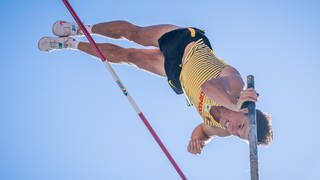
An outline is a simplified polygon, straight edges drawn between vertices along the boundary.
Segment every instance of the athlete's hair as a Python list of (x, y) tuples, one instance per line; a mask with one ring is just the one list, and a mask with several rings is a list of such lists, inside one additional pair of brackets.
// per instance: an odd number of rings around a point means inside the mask
[[(266, 146), (270, 145), (273, 139), (272, 120), (272, 116), (266, 113), (265, 113), (258, 109), (256, 109), (257, 130), (257, 137), (258, 145), (262, 145)], [(242, 106), (241, 108), (247, 108), (248, 106), (248, 102), (245, 102)]]
[(268, 114), (263, 112), (258, 109), (256, 109), (257, 128), (257, 135), (258, 145), (266, 145), (264, 146), (270, 145), (273, 139), (272, 121), (272, 117)]

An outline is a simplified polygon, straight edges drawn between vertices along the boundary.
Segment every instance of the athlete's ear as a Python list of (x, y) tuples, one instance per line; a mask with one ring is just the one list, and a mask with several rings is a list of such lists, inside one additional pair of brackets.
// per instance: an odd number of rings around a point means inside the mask
[(248, 108), (244, 108), (239, 111), (247, 114), (248, 114)]

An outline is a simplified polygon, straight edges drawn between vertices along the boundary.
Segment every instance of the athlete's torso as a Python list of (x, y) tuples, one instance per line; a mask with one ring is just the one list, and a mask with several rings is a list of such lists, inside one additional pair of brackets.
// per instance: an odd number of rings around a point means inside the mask
[(227, 65), (223, 61), (216, 57), (211, 49), (200, 40), (196, 42), (191, 42), (186, 46), (185, 51), (183, 58), (183, 64), (180, 76), (180, 81), (182, 85), (184, 93), (190, 103), (194, 105), (200, 115), (203, 119), (204, 123), (210, 126), (214, 126), (223, 128), (220, 123), (217, 122), (210, 113), (210, 109), (214, 106), (220, 106), (219, 104), (209, 98), (205, 94), (201, 89), (201, 85), (206, 81), (218, 77), (222, 71)]

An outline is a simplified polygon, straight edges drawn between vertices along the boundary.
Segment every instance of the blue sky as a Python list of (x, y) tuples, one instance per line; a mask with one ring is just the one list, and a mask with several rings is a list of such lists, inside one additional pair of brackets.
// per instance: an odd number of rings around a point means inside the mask
[[(71, 16), (61, 1), (42, 1), (30, 0), (26, 2), (14, 0), (0, 2), (1, 10), (0, 15), (2, 40), (1, 46), (0, 97), (0, 180), (25, 180), (116, 179), (179, 179), (179, 177), (102, 64), (98, 59), (76, 51), (64, 51), (49, 53), (40, 52), (37, 48), (37, 40), (43, 36), (52, 36), (51, 27), (53, 22), (60, 19), (72, 21)], [(259, 108), (273, 115), (274, 143), (268, 148), (259, 147), (259, 170), (261, 180), (278, 179), (302, 179), (315, 180), (320, 179), (320, 152), (318, 108), (320, 83), (318, 72), (320, 55), (320, 43), (319, 1), (231, 1), (167, 1), (105, 1), (99, 0), (81, 1), (69, 0), (84, 23), (95, 23), (120, 19), (127, 20), (142, 26), (165, 23), (197, 27), (205, 30), (218, 56), (238, 69), (244, 78), (249, 74), (254, 74), (256, 79), (256, 88), (260, 95)], [(190, 155), (186, 149), (192, 130), (202, 121), (194, 109), (186, 106), (184, 97), (175, 95), (164, 79), (125, 65), (114, 65), (115, 70), (187, 177), (192, 180), (213, 179), (234, 179), (245, 180), (249, 179), (249, 164), (248, 145), (236, 138), (216, 139), (206, 146), (202, 155)], [(141, 47), (129, 42), (94, 37), (99, 42), (112, 42), (125, 47)]]

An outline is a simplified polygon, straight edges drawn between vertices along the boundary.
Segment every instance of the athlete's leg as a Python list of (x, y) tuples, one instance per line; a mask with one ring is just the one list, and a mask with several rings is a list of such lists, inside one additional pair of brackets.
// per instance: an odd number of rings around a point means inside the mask
[[(129, 48), (125, 48), (109, 43), (99, 43), (96, 45), (98, 45), (100, 49), (110, 62), (115, 63), (124, 63), (133, 64), (140, 68), (159, 75), (162, 76), (166, 76), (164, 68), (164, 59), (163, 55), (159, 49), (143, 49)], [(89, 43), (81, 42), (80, 42), (77, 48), (78, 49), (84, 52), (94, 56), (97, 56), (95, 51), (94, 51)]]
[(92, 33), (98, 34), (112, 38), (118, 39), (121, 38), (125, 38), (132, 41), (144, 46), (152, 46), (159, 47), (158, 40), (161, 36), (167, 32), (180, 28), (179, 26), (172, 25), (168, 24), (156, 25), (144, 27), (138, 26), (126, 21), (111, 21), (113, 22), (108, 22), (96, 24), (92, 26)]
[[(133, 64), (143, 69), (162, 76), (166, 76), (164, 68), (164, 58), (162, 52), (158, 48), (152, 49), (143, 49), (129, 48), (125, 48), (109, 43), (98, 43), (99, 48), (109, 61), (115, 63), (124, 63)], [(41, 51), (50, 52), (55, 50), (70, 49), (78, 49), (82, 51), (92, 55), (97, 56), (95, 52), (89, 43), (80, 42), (71, 37), (61, 37), (57, 38), (53, 37), (43, 37), (38, 41), (38, 46)]]

